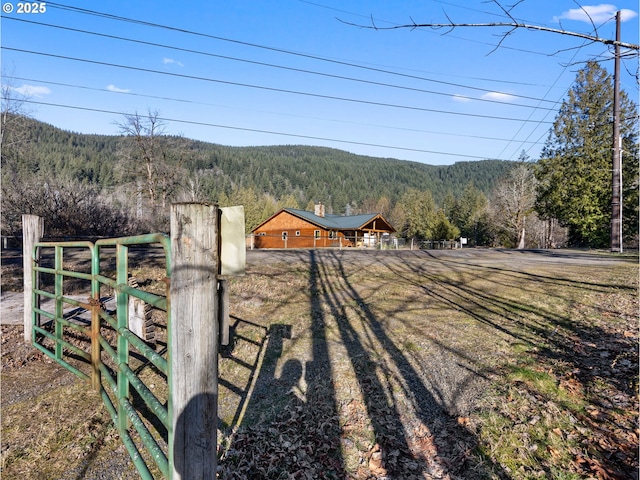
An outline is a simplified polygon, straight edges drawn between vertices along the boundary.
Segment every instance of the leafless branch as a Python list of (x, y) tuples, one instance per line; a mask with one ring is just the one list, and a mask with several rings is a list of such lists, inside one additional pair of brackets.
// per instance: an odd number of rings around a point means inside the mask
[(596, 26), (592, 18), (586, 9), (576, 0), (574, 0), (574, 2), (585, 14), (589, 20), (593, 28), (593, 31), (596, 37), (598, 35), (598, 31)]
[(617, 42), (616, 40), (601, 38), (597, 36), (548, 27), (523, 23), (515, 21), (511, 22), (471, 23), (455, 23), (450, 21), (449, 23), (415, 23), (385, 27), (358, 24), (345, 21), (339, 18), (337, 19), (345, 24), (362, 28), (366, 28), (378, 30), (392, 30), (403, 29), (430, 28), (434, 29), (445, 28), (451, 29), (469, 27), (494, 27), (511, 28), (510, 32), (516, 29), (520, 28), (528, 30), (541, 31), (566, 35), (584, 39), (597, 43), (608, 45), (618, 46), (632, 50), (640, 51), (640, 45), (626, 42)]
[[(446, 12), (444, 12), (446, 17), (450, 22), (452, 26), (453, 24), (453, 22)], [(449, 33), (454, 30), (454, 29), (453, 25), (444, 35), (448, 34)]]
[(510, 35), (515, 31), (516, 31), (516, 28), (512, 28), (511, 30), (504, 34), (502, 36), (500, 40), (494, 49), (490, 51), (487, 55), (489, 55), (499, 49), (506, 38)]
[(509, 10), (505, 9), (501, 4), (501, 3), (496, 0), (492, 0), (505, 14), (506, 15), (514, 22), (516, 22), (515, 18), (510, 14), (510, 12), (514, 7), (515, 5), (510, 7)]

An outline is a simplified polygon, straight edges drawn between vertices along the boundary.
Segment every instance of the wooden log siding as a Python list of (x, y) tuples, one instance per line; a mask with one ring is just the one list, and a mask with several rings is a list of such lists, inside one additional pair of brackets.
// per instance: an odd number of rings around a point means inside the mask
[[(330, 239), (329, 235), (332, 230), (327, 229), (313, 224), (303, 219), (297, 217), (285, 211), (275, 217), (263, 228), (258, 229), (254, 231), (254, 244), (255, 248), (285, 248), (285, 243), (281, 236), (283, 232), (287, 232), (287, 237), (286, 248), (313, 248), (314, 246), (320, 248), (329, 247), (340, 242), (339, 237), (342, 237), (343, 247), (348, 242), (342, 232), (337, 232), (336, 239)], [(315, 240), (315, 232), (320, 229), (320, 238)], [(295, 234), (300, 231), (300, 236)]]
[[(376, 234), (376, 240), (380, 240), (380, 234), (396, 232), (392, 226), (378, 214), (368, 214), (345, 217), (336, 215), (328, 215), (324, 217), (320, 217), (310, 212), (293, 209), (283, 209), (254, 229), (252, 239), (254, 248), (312, 248), (345, 247), (356, 246), (357, 242), (364, 238), (365, 234)], [(286, 243), (283, 237), (286, 236)]]

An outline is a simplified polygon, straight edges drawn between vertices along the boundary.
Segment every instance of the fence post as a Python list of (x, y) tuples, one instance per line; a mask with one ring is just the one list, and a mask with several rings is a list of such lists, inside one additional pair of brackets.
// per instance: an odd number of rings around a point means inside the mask
[[(39, 288), (39, 275), (34, 276), (34, 272), (32, 258), (32, 252), (35, 244), (41, 240), (44, 233), (44, 219), (35, 215), (22, 215), (23, 235), (23, 272), (24, 278), (23, 282), (24, 288), (24, 310), (23, 314), (24, 336), (25, 343), (30, 343), (32, 339), (32, 308), (33, 290)], [(34, 306), (39, 307), (39, 305)]]
[(201, 203), (180, 203), (171, 206), (171, 250), (172, 260), (170, 294), (171, 325), (169, 334), (170, 386), (169, 408), (172, 414), (172, 423), (169, 435), (169, 448), (170, 464), (173, 469), (172, 480), (215, 479), (217, 474), (218, 328), (217, 314), (218, 310), (217, 282), (218, 264), (218, 206)]

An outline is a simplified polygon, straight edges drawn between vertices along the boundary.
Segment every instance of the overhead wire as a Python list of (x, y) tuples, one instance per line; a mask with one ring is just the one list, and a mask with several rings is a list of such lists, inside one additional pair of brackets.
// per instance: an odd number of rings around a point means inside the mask
[(2, 45), (0, 49), (4, 50), (24, 53), (28, 54), (98, 65), (156, 74), (220, 84), (277, 92), (324, 99), (391, 108), (437, 113), (450, 115), (520, 122), (536, 122), (538, 121), (516, 118), (470, 113), (458, 112), (408, 105), (404, 105), (329, 95), (258, 85), (199, 76), (182, 74), (126, 65), (81, 58), (23, 49), (16, 48)]
[[(545, 94), (545, 97), (550, 94), (552, 89), (558, 82), (563, 74), (565, 73), (569, 66), (574, 60), (578, 54), (579, 51), (590, 43), (587, 39), (580, 46), (574, 49), (573, 54), (569, 62), (563, 68)], [(518, 141), (520, 144), (508, 158), (513, 158), (517, 153), (518, 149), (523, 148), (524, 143)], [(501, 150), (498, 156), (502, 156), (510, 145), (516, 141), (512, 140)], [(524, 127), (525, 123), (514, 133), (514, 137), (520, 133)], [(557, 103), (561, 102), (562, 97), (567, 94), (569, 89), (567, 88), (563, 93)], [(528, 140), (535, 131), (534, 128), (524, 140)], [(602, 27), (605, 22), (596, 27), (594, 26), (595, 30)], [(546, 133), (539, 137), (537, 142), (539, 142)], [(531, 146), (524, 152), (527, 153), (531, 150), (532, 146)], [(543, 118), (543, 120), (548, 116), (548, 112)]]
[[(430, 90), (357, 78), (304, 69), (235, 57), (179, 47), (163, 44), (96, 32), (64, 26), (12, 17), (8, 17), (9, 20), (17, 21), (31, 24), (38, 25), (107, 38), (168, 49), (211, 57), (263, 66), (331, 78), (373, 85), (443, 96), (452, 97), (451, 93)], [(477, 101), (507, 105), (526, 108), (530, 108), (555, 111), (555, 108), (540, 107), (539, 102), (553, 102), (543, 99), (525, 96), (521, 96), (517, 94), (508, 94), (510, 97), (534, 100), (538, 102), (538, 106), (522, 104), (478, 97), (465, 97)], [(484, 90), (487, 92), (495, 92), (492, 90)]]
[[(372, 147), (414, 152), (468, 158), (487, 160), (500, 160), (481, 156), (443, 152), (414, 148), (345, 140), (325, 137), (306, 135), (260, 129), (256, 129), (243, 127), (188, 120), (157, 116), (157, 120), (165, 122), (184, 124), (250, 132), (257, 133), (315, 140), (337, 143)], [(37, 105), (71, 109), (84, 111), (88, 111), (113, 115), (125, 116), (131, 113), (70, 105), (36, 101), (35, 100), (21, 99), (22, 102)]]
[[(250, 109), (179, 98), (164, 96), (143, 94), (127, 91), (119, 91), (106, 88), (100, 88), (55, 81), (22, 77), (16, 76), (11, 76), (12, 79), (21, 81), (39, 83), (86, 90), (103, 92), (111, 94), (131, 96), (192, 104), (206, 106), (212, 106), (220, 108), (240, 110), (245, 110), (273, 115), (286, 116), (354, 125), (420, 133), (449, 136), (453, 136), (463, 138), (471, 138), (494, 141), (513, 141), (505, 138), (492, 137), (477, 135), (471, 135), (458, 132), (456, 133), (444, 132), (413, 128), (377, 124), (307, 116), (303, 115), (289, 114)], [(524, 139), (522, 143), (535, 143)]]
[[(448, 5), (467, 10), (500, 17), (513, 18), (510, 15), (498, 14), (465, 6), (442, 0), (432, 0), (438, 3)], [(523, 123), (514, 135), (514, 139), (510, 140), (503, 148), (498, 156), (500, 158), (513, 142), (519, 143), (519, 148), (523, 147), (526, 142), (535, 132), (535, 127), (530, 133), (524, 141), (516, 141), (515, 138), (525, 127), (525, 123)], [(548, 101), (545, 97), (551, 93), (551, 89), (555, 86), (562, 75), (566, 70), (569, 63), (571, 63), (576, 56), (578, 51), (590, 42), (586, 41), (580, 46), (575, 48), (570, 61), (565, 66), (560, 74), (556, 78), (543, 97), (544, 101)], [(319, 3), (306, 0), (298, 0), (299, 2), (338, 11), (352, 15), (360, 16), (366, 19), (366, 16), (352, 12), (335, 8)], [(385, 20), (375, 19), (376, 22), (382, 22), (394, 25), (398, 24)], [(540, 141), (547, 133), (545, 133), (534, 142), (529, 142), (535, 145), (539, 143)], [(599, 58), (607, 59), (605, 56), (592, 56), (597, 62)], [(595, 32), (607, 22), (604, 22), (597, 27), (594, 25)], [(557, 105), (561, 102), (561, 98), (553, 103)], [(527, 149), (525, 153), (528, 153), (533, 147), (533, 145)], [(508, 158), (512, 158), (518, 152), (516, 151)], [(546, 119), (549, 113), (546, 113), (542, 120)], [(500, 45), (501, 48), (510, 48), (504, 45)], [(565, 90), (561, 97), (567, 93), (568, 89)], [(637, 56), (637, 52), (633, 52), (633, 56)], [(372, 22), (374, 17), (370, 17)], [(537, 52), (528, 52), (532, 54)], [(533, 22), (525, 22), (531, 24)], [(531, 118), (532, 114), (528, 116)]]
[[(355, 63), (341, 61), (308, 54), (241, 41), (145, 21), (52, 2), (48, 2), (48, 6), (64, 10), (147, 26), (166, 29), (209, 38), (303, 57), (397, 76), (486, 92), (496, 92), (492, 90), (457, 83), (444, 81), (377, 68)], [(328, 95), (322, 95), (305, 92), (254, 85), (209, 78), (192, 76), (135, 67), (91, 60), (60, 56), (43, 52), (35, 52), (26, 50), (12, 49), (16, 51), (71, 60), (98, 64), (118, 68), (132, 69), (156, 74), (171, 75), (186, 78), (222, 83), (244, 87), (263, 89), (279, 92), (299, 95), (316, 96), (320, 98), (369, 104), (378, 106), (427, 111), (438, 113), (504, 120), (525, 123), (548, 124), (552, 122), (531, 120), (531, 115), (526, 119), (463, 113), (378, 102), (373, 102)], [(421, 89), (365, 80), (284, 66), (213, 54), (172, 46), (121, 37), (56, 25), (37, 22), (30, 22), (50, 27), (66, 29), (80, 33), (96, 35), (127, 41), (184, 51), (197, 54), (209, 55), (236, 61), (243, 61), (259, 65), (333, 77), (342, 80), (359, 81), (376, 85), (394, 88), (402, 88), (437, 95), (451, 95), (440, 92), (435, 92)], [(510, 95), (515, 97), (533, 100), (539, 102), (537, 106), (516, 104), (486, 99), (474, 98), (474, 100), (485, 101), (542, 110), (555, 111), (555, 109), (540, 107), (540, 102), (545, 102), (557, 105), (557, 101), (517, 95)], [(529, 141), (531, 134), (524, 140), (517, 140), (522, 145), (526, 143), (534, 145), (540, 142)], [(422, 132), (426, 131), (414, 129), (405, 129), (397, 127), (383, 127)], [(506, 139), (476, 136), (480, 138), (505, 141)], [(439, 132), (428, 132), (446, 135), (461, 135)], [(508, 144), (502, 151), (500, 156), (508, 148)], [(178, 98), (173, 101), (183, 101)], [(351, 142), (357, 144), (366, 143)], [(4, 17), (13, 19), (15, 17)], [(514, 136), (520, 132), (522, 128)]]
[[(507, 95), (511, 95), (507, 92), (497, 92), (493, 90), (446, 81), (379, 68), (369, 66), (356, 63), (327, 58), (316, 55), (305, 53), (238, 40), (171, 26), (149, 22), (87, 9), (65, 5), (54, 2), (48, 2), (47, 5), (87, 15), (91, 15), (121, 21), (188, 34), (202, 37), (280, 53), (356, 68), (412, 79), (479, 91), (486, 93), (497, 93)], [(538, 101), (538, 98), (519, 95), (520, 98)]]
[[(371, 21), (386, 23), (391, 25), (400, 26), (400, 24), (384, 19), (374, 18), (371, 16), (353, 12), (325, 5), (320, 3), (307, 0), (297, 0), (298, 2), (344, 13), (355, 16), (366, 18)], [(511, 47), (506, 45), (500, 45), (493, 43), (482, 42), (475, 39), (472, 39), (455, 35), (446, 34), (451, 37), (468, 42), (489, 46), (493, 48), (500, 46), (500, 48), (535, 55), (548, 56), (547, 53), (540, 52), (524, 49)], [(454, 4), (446, 2), (437, 2), (439, 3), (448, 4), (460, 8), (503, 18), (508, 18), (507, 16)], [(419, 31), (432, 31), (435, 29), (419, 29)]]

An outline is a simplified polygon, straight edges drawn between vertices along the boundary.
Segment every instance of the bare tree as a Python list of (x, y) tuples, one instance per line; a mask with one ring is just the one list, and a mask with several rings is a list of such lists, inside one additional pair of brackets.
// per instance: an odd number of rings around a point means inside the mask
[(140, 231), (137, 222), (129, 216), (127, 212), (96, 186), (63, 178), (43, 178), (37, 175), (22, 179), (3, 179), (1, 200), (2, 212), (2, 232), (6, 235), (20, 235), (22, 228), (21, 214), (35, 214), (46, 219), (46, 236), (71, 236), (73, 237), (129, 235)]
[[(580, 38), (592, 43), (599, 43), (613, 48), (615, 65), (614, 82), (616, 93), (619, 86), (619, 77), (620, 59), (627, 57), (637, 57), (640, 50), (640, 45), (620, 41), (620, 31), (621, 11), (615, 15), (617, 25), (616, 32), (616, 39), (610, 39), (599, 37), (596, 25), (587, 8), (582, 6), (575, 0), (576, 3), (590, 21), (593, 28), (594, 34), (587, 34), (569, 31), (562, 28), (554, 28), (520, 22), (510, 12), (525, 0), (518, 0), (506, 9), (499, 0), (489, 0), (498, 7), (510, 21), (504, 22), (476, 23), (461, 23), (455, 22), (447, 15), (448, 23), (418, 23), (411, 19), (411, 24), (397, 25), (389, 27), (378, 27), (372, 20), (372, 25), (359, 25), (347, 22), (343, 22), (363, 28), (382, 30), (428, 28), (438, 29), (447, 28), (446, 34), (457, 28), (468, 27), (496, 27), (508, 28), (493, 51), (499, 48), (507, 37), (519, 29), (542, 31)], [(611, 247), (612, 251), (622, 250), (622, 212), (620, 205), (622, 177), (620, 144), (621, 146), (621, 138), (619, 132), (619, 116), (616, 112), (619, 108), (619, 101), (617, 93), (613, 94), (613, 118), (612, 179), (612, 196), (611, 205), (613, 221), (611, 223)], [(621, 48), (628, 49), (621, 53)]]
[(28, 147), (30, 136), (28, 111), (26, 107), (26, 103), (29, 99), (29, 94), (17, 88), (12, 77), (5, 75), (4, 71), (2, 75), (3, 81), (1, 87), (0, 98), (1, 102), (0, 123), (0, 149), (2, 156), (2, 163), (5, 168), (7, 161), (16, 160), (19, 156), (24, 156)]
[(185, 201), (194, 202), (207, 200), (207, 184), (211, 182), (215, 175), (214, 171), (209, 169), (209, 170), (198, 169), (187, 174), (181, 183), (180, 187), (180, 191), (176, 198), (180, 201)]
[(180, 187), (180, 181), (187, 176), (183, 166), (188, 154), (188, 141), (182, 137), (166, 135), (166, 124), (157, 111), (149, 110), (145, 116), (137, 112), (125, 116), (117, 125), (121, 133), (124, 137), (119, 152), (122, 176), (136, 186), (136, 207), (138, 215), (142, 214), (141, 200), (143, 193), (146, 198), (150, 219), (164, 218), (169, 203), (176, 195)]
[(537, 181), (529, 164), (521, 164), (510, 171), (505, 179), (499, 182), (492, 194), (491, 205), (493, 223), (506, 237), (509, 242), (514, 244), (520, 249), (525, 248), (525, 236), (528, 219), (534, 214)]
[(124, 173), (132, 176), (137, 180), (144, 180), (144, 187), (151, 204), (156, 205), (158, 194), (158, 186), (157, 169), (162, 157), (161, 152), (160, 138), (164, 133), (164, 123), (160, 122), (158, 111), (149, 111), (146, 116), (137, 113), (125, 115), (123, 120), (117, 124), (121, 134), (125, 136), (123, 147), (119, 151), (124, 167)]

